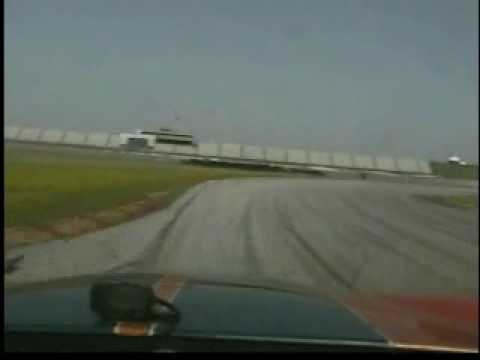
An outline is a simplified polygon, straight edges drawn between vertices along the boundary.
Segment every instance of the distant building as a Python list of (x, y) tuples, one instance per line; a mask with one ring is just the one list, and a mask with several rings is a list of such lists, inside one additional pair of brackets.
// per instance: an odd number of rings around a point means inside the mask
[(120, 146), (126, 149), (130, 150), (153, 149), (155, 144), (155, 140), (154, 136), (147, 136), (137, 132), (133, 134), (131, 133), (120, 133)]
[(448, 158), (448, 163), (450, 164), (463, 165), (467, 165), (467, 162), (463, 160), (460, 157), (453, 155)]
[(448, 163), (453, 164), (459, 164), (461, 160), (460, 159), (458, 156), (453, 155), (448, 157)]
[(184, 131), (182, 132), (177, 131), (166, 128), (161, 128), (158, 130), (154, 130), (150, 131), (138, 129), (135, 130), (135, 133), (124, 133), (120, 134), (121, 144), (122, 147), (133, 150), (136, 149), (153, 149), (156, 144), (172, 144), (196, 146), (193, 135)]
[(173, 130), (166, 128), (160, 128), (159, 130), (149, 131), (142, 131), (141, 134), (148, 135), (153, 135), (155, 138), (155, 143), (159, 144), (160, 143), (172, 144), (191, 145), (196, 145), (192, 134), (187, 132), (183, 131), (182, 132)]

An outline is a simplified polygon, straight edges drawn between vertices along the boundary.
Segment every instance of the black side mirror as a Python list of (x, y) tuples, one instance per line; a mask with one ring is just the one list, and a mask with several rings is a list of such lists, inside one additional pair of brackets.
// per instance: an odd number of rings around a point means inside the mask
[(138, 322), (147, 321), (158, 321), (176, 323), (180, 320), (180, 315), (176, 308), (171, 304), (156, 297), (151, 288), (135, 284), (116, 282), (97, 283), (92, 286), (90, 294), (90, 304), (91, 308), (102, 320), (115, 322), (122, 321)]

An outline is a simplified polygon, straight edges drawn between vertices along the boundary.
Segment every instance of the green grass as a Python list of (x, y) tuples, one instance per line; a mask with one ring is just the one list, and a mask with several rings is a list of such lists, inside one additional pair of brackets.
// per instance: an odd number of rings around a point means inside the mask
[(478, 165), (463, 165), (452, 164), (440, 162), (431, 162), (431, 166), (433, 174), (452, 179), (469, 179), (471, 180), (478, 179)]
[(437, 195), (425, 195), (419, 196), (423, 199), (439, 205), (463, 209), (471, 209), (478, 208), (478, 199), (477, 195), (473, 194), (462, 194), (460, 195), (443, 196)]
[(5, 144), (5, 226), (25, 225), (36, 226), (47, 225), (61, 218), (86, 215), (96, 211), (122, 205), (145, 197), (148, 193), (166, 191), (177, 196), (190, 186), (207, 180), (259, 176), (273, 176), (269, 173), (241, 170), (203, 167), (156, 161), (149, 159), (127, 159), (117, 154), (106, 154), (93, 151), (88, 152), (61, 148), (15, 144)]

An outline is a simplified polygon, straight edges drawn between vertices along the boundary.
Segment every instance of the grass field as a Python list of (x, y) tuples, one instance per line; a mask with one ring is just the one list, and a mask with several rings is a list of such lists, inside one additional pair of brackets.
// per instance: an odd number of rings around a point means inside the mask
[(107, 209), (144, 198), (148, 193), (168, 191), (171, 198), (177, 196), (190, 186), (211, 179), (223, 179), (236, 177), (273, 176), (267, 172), (203, 167), (143, 158), (127, 158), (123, 155), (96, 151), (90, 151), (38, 145), (18, 144), (5, 144), (5, 226), (44, 226), (63, 218), (86, 215), (96, 211)]
[(470, 179), (468, 180), (478, 179), (478, 165), (459, 165), (440, 162), (431, 162), (431, 166), (433, 174), (452, 179)]
[(430, 195), (424, 195), (420, 196), (425, 200), (439, 205), (463, 209), (471, 209), (478, 208), (478, 199), (477, 195), (473, 194), (463, 194), (461, 195), (444, 196)]

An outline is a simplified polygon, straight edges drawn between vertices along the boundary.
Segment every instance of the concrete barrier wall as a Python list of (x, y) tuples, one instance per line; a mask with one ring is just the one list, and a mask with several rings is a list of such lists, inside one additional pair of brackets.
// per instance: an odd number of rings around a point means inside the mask
[(109, 138), (109, 134), (105, 133), (89, 133), (87, 137), (85, 144), (87, 145), (101, 147), (105, 147), (107, 144)]
[(184, 155), (196, 155), (198, 151), (197, 147), (193, 146), (185, 145), (175, 145), (172, 152)]
[(252, 160), (264, 160), (264, 155), (263, 148), (259, 146), (251, 145), (244, 145), (243, 147), (243, 151), (242, 158)]
[(314, 151), (310, 151), (309, 154), (309, 161), (311, 164), (318, 165), (331, 165), (331, 158), (329, 153), (323, 152)]
[[(263, 147), (256, 145), (226, 144), (203, 143), (197, 146), (165, 144), (154, 144), (154, 151), (165, 153), (172, 153), (188, 155), (199, 155), (209, 157), (222, 157), (274, 162), (288, 162), (294, 164), (309, 164), (315, 166), (335, 166), (341, 168), (373, 169), (388, 172), (399, 171), (397, 172), (432, 174), (431, 166), (427, 161), (411, 158), (400, 158), (396, 159), (386, 156), (372, 157), (364, 155), (341, 153), (332, 154), (316, 151), (307, 151), (300, 149), (284, 149), (276, 147)], [(68, 145), (84, 145), (100, 147), (120, 148), (122, 143), (121, 135), (117, 134), (110, 135), (106, 133), (94, 132), (87, 135), (81, 132), (73, 131), (64, 131), (56, 129), (40, 129), (28, 127), (10, 126), (4, 126), (4, 140), (38, 141)]]
[(241, 158), (241, 154), (242, 146), (238, 144), (221, 144), (220, 147), (220, 157), (237, 158)]
[(114, 148), (119, 148), (122, 143), (122, 138), (117, 134), (113, 134), (112, 136), (111, 134), (107, 143), (107, 147)]
[(395, 165), (395, 162), (393, 158), (384, 156), (379, 156), (381, 157), (376, 157), (376, 168), (377, 170), (390, 171), (397, 171), (397, 169)]
[(400, 171), (410, 173), (415, 173), (419, 172), (419, 168), (416, 160), (415, 159), (405, 158), (399, 158), (401, 159), (397, 159), (397, 169)]
[(75, 131), (67, 131), (64, 137), (62, 142), (66, 144), (80, 145), (84, 145), (85, 143), (85, 139), (86, 135), (83, 133)]
[(153, 147), (154, 147), (154, 151), (158, 152), (169, 153), (173, 153), (174, 147), (174, 145), (172, 144), (154, 144)]
[(364, 155), (358, 155), (354, 154), (353, 157), (354, 168), (367, 169), (373, 169), (375, 168), (374, 163), (372, 157)]
[(341, 167), (353, 167), (352, 158), (351, 160), (351, 155), (347, 153), (334, 153), (332, 157), (333, 163), (334, 166)]
[(286, 151), (283, 149), (275, 147), (266, 147), (264, 148), (265, 154), (265, 160), (275, 162), (284, 162), (287, 160), (286, 157)]
[(42, 132), (40, 136), (40, 141), (48, 143), (58, 143), (62, 140), (64, 136), (64, 132), (60, 130), (52, 129), (47, 129)]
[(22, 128), (18, 135), (17, 136), (17, 140), (28, 141), (38, 141), (39, 139), (40, 133), (40, 129), (36, 128)]
[(9, 139), (12, 140), (16, 139), (17, 136), (20, 130), (20, 128), (15, 126), (7, 126), (6, 128), (5, 126), (4, 137), (5, 139)]
[(429, 162), (422, 160), (418, 160), (419, 173), (420, 172), (424, 174), (431, 174), (432, 172)]
[(296, 163), (303, 164), (307, 163), (307, 152), (303, 150), (297, 149), (288, 149), (287, 152), (287, 161), (292, 163)]
[(210, 156), (217, 157), (218, 155), (218, 144), (208, 143), (200, 143), (198, 147), (198, 154), (202, 156)]

